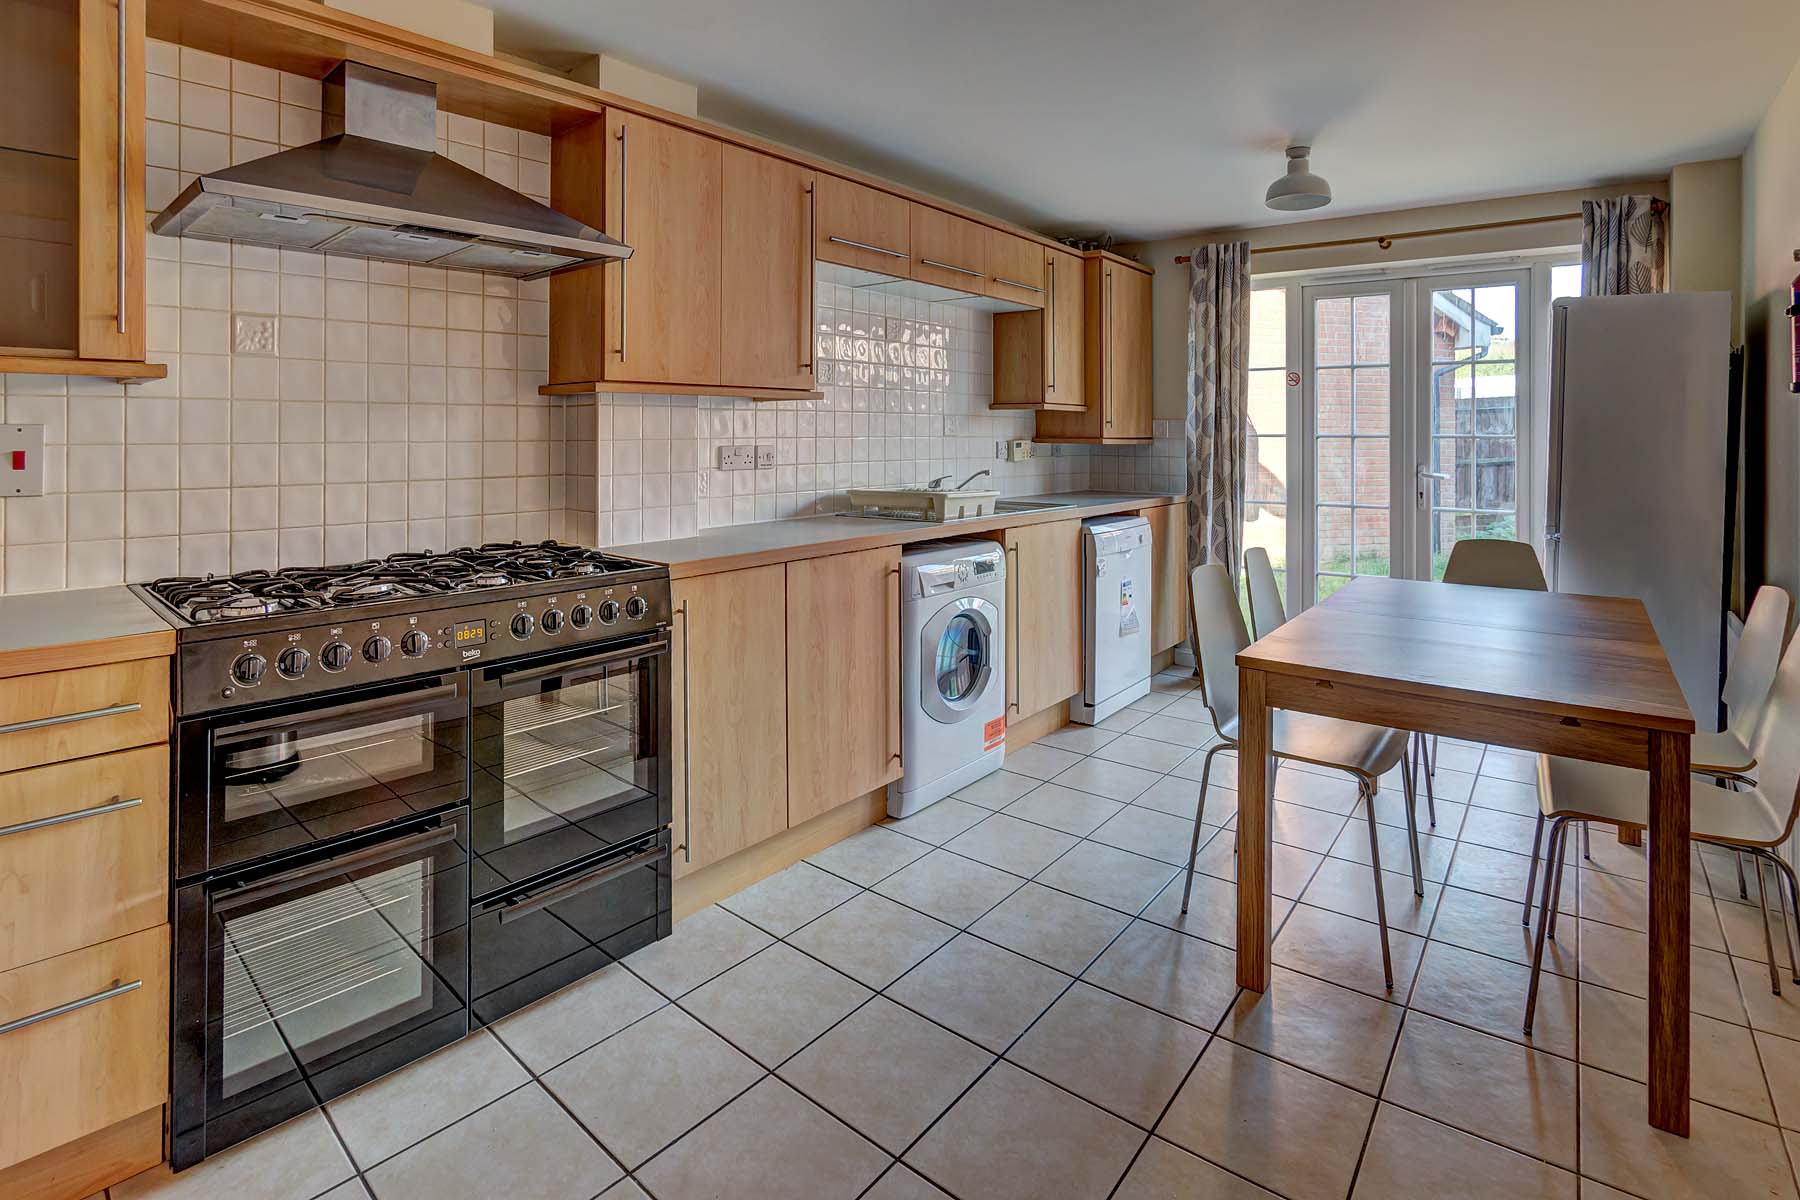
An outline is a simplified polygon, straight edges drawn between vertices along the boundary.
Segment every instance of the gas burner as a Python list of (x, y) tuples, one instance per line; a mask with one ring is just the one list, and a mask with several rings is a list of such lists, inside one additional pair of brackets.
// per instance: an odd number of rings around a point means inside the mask
[(203, 603), (195, 606), (196, 612), (210, 612), (220, 619), (229, 619), (270, 614), (279, 610), (282, 604), (278, 599), (239, 594), (213, 603)]
[(364, 579), (328, 587), (325, 593), (333, 603), (352, 603), (375, 600), (395, 595), (401, 590), (400, 584), (393, 580), (375, 579)]
[(513, 581), (510, 577), (498, 571), (479, 571), (466, 577), (466, 586), (480, 588), (505, 586)]

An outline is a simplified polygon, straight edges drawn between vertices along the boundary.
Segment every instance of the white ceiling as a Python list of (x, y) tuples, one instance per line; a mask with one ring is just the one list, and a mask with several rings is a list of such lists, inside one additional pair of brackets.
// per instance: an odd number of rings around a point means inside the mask
[(1280, 219), (1261, 204), (1290, 139), (1312, 140), (1314, 169), (1332, 181), (1336, 199), (1322, 217), (1643, 177), (1681, 162), (1737, 154), (1800, 53), (1800, 4), (1785, 0), (1120, 0), (550, 0), (486, 0), (498, 11), (499, 41), (518, 52), (607, 52), (700, 86), (702, 113), (1053, 232), (1106, 230), (1126, 241)]

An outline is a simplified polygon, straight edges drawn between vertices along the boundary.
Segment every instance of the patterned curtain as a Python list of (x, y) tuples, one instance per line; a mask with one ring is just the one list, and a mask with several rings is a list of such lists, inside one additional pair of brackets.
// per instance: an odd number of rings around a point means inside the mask
[(1250, 244), (1245, 241), (1196, 246), (1190, 257), (1186, 442), (1188, 477), (1186, 505), (1187, 559), (1190, 566), (1222, 562), (1237, 577), (1243, 534), (1249, 377), (1247, 358), (1251, 299)]
[(1642, 195), (1583, 201), (1582, 265), (1584, 294), (1593, 296), (1651, 293), (1666, 291), (1666, 202), (1654, 197)]

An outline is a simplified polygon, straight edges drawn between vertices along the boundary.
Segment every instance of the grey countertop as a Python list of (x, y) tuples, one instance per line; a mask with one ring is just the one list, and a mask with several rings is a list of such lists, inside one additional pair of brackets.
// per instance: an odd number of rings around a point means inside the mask
[(0, 677), (172, 652), (175, 642), (172, 629), (123, 585), (105, 587), (0, 596)]

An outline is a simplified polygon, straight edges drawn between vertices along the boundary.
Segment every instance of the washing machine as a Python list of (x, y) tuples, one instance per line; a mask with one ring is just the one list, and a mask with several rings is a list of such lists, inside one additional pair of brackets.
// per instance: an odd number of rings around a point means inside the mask
[(910, 816), (1002, 766), (1006, 731), (1004, 650), (1005, 560), (1001, 545), (983, 540), (932, 544), (904, 553), (901, 560), (902, 730), (903, 777), (889, 784), (888, 811), (895, 818)]

